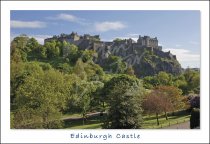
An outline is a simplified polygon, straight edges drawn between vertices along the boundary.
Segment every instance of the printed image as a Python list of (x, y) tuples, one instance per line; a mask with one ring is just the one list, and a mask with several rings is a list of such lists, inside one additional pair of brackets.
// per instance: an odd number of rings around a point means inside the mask
[(200, 58), (201, 44), (200, 12), (195, 10), (191, 11), (151, 11), (135, 10), (130, 11), (122, 10), (118, 11), (74, 10), (58, 11), (52, 10), (38, 11), (26, 10), (12, 10), (10, 13), (10, 33), (11, 38), (10, 51), (10, 128), (13, 129), (200, 129)]

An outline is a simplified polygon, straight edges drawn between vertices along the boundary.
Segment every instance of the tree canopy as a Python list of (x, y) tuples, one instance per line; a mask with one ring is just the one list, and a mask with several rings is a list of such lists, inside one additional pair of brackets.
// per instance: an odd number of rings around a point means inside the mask
[(107, 119), (104, 124), (104, 127), (114, 129), (118, 129), (127, 128), (125, 129), (132, 128), (141, 128), (142, 124), (142, 113), (143, 111), (141, 106), (142, 100), (142, 98), (144, 94), (144, 88), (143, 88), (141, 83), (137, 78), (126, 75), (120, 75), (118, 76), (113, 78), (105, 84), (104, 89), (105, 94), (103, 95), (106, 97), (107, 103), (109, 108), (108, 109)]

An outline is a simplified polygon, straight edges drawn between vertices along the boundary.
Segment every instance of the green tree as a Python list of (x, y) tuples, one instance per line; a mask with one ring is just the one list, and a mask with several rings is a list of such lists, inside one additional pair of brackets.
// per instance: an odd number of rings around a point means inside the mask
[(90, 61), (85, 63), (86, 62), (81, 61), (83, 60), (79, 58), (76, 63), (74, 67), (73, 68), (73, 73), (74, 73), (83, 80), (92, 81), (98, 80), (102, 80), (104, 75), (104, 71), (103, 70), (99, 65), (94, 63), (95, 62)]
[(26, 63), (21, 62), (17, 63), (13, 61), (11, 62), (11, 66), (10, 71), (11, 69), (10, 77), (10, 81), (11, 93), (10, 98), (11, 96), (11, 110), (13, 110), (14, 102), (14, 98), (15, 100), (17, 90), (19, 87), (20, 86), (24, 83), (26, 78), (34, 73), (39, 73), (43, 70), (42, 69), (37, 62), (24, 62)]
[(34, 38), (30, 38), (28, 41), (27, 45), (26, 46), (29, 51), (27, 53), (27, 58), (29, 61), (34, 60), (38, 60), (44, 58), (46, 58), (46, 48), (44, 49), (43, 45), (39, 44), (37, 40)]
[(26, 47), (28, 50), (28, 51), (32, 51), (38, 48), (40, 45), (36, 39), (34, 38), (29, 38), (27, 42)]
[(154, 77), (156, 76), (147, 76), (143, 78), (143, 84), (146, 89), (151, 89), (159, 84), (158, 83), (158, 82), (156, 78)]
[(82, 63), (84, 62), (80, 59), (78, 59), (73, 69), (73, 73), (75, 74), (83, 80), (86, 80), (87, 78), (87, 76), (85, 70), (85, 63)]
[(125, 73), (126, 68), (126, 64), (127, 63), (123, 62), (122, 58), (121, 58), (117, 56), (109, 56), (108, 59), (105, 60), (104, 69), (106, 71), (110, 73), (117, 73), (121, 74)]
[(201, 92), (200, 91), (200, 73), (197, 71), (191, 70), (193, 69), (188, 68), (188, 70), (187, 68), (184, 74), (185, 79), (187, 83), (187, 88), (186, 86), (187, 91), (186, 94), (188, 94), (192, 92), (197, 93)]
[(170, 85), (171, 83), (171, 78), (169, 74), (165, 72), (161, 71), (162, 72), (159, 72), (157, 76), (155, 77), (157, 77), (158, 85)]
[(56, 68), (60, 70), (59, 71), (63, 72), (64, 73), (70, 73), (72, 71), (72, 67), (67, 63), (59, 63), (58, 67)]
[(121, 75), (114, 77), (109, 81), (105, 84), (104, 89), (106, 100), (108, 105), (108, 109), (107, 118), (104, 123), (104, 127), (106, 128), (117, 129), (130, 129), (141, 128), (142, 124), (142, 109), (141, 105), (142, 101), (142, 98), (144, 94), (144, 89), (142, 86), (141, 82), (137, 78), (126, 75)]
[(89, 61), (91, 62), (85, 63), (84, 71), (86, 72), (88, 82), (89, 81), (98, 81), (103, 79), (104, 73), (103, 69), (97, 64), (93, 63), (95, 62)]
[(94, 86), (95, 88), (93, 92), (92, 91), (91, 95), (90, 110), (93, 111), (99, 111), (103, 112), (105, 111), (105, 107), (103, 102), (104, 102), (102, 98), (104, 96), (101, 96), (104, 85), (104, 83), (100, 81), (91, 81), (91, 82)]
[(92, 50), (86, 50), (82, 51), (81, 59), (82, 57), (83, 62), (92, 61), (93, 59), (93, 57), (96, 52)]
[(72, 65), (74, 65), (78, 59), (81, 55), (80, 51), (79, 51), (77, 46), (73, 44), (67, 43), (69, 42), (64, 41), (63, 44), (62, 48), (63, 50), (63, 57), (67, 57)]
[(80, 107), (82, 116), (83, 118), (83, 126), (85, 123), (85, 121), (87, 117), (87, 113), (89, 110), (90, 109), (91, 97), (92, 91), (93, 93), (96, 89), (92, 83), (91, 82), (81, 81), (77, 86), (77, 92), (78, 92), (77, 94), (79, 98), (78, 106)]
[(147, 76), (143, 78), (143, 80), (145, 88), (150, 89), (151, 89), (157, 86), (162, 86), (160, 85), (165, 86), (169, 86), (173, 85), (173, 75), (170, 74), (162, 71), (160, 72), (156, 75), (152, 76)]
[(21, 35), (17, 37), (16, 37), (12, 40), (10, 50), (11, 48), (11, 60), (17, 62), (23, 61), (27, 61), (27, 53), (29, 50), (26, 46), (28, 42), (29, 39), (30, 38), (25, 35)]
[(14, 117), (15, 121), (14, 124), (14, 128), (58, 128), (62, 127), (60, 119), (61, 115), (61, 110), (65, 107), (66, 93), (67, 93), (65, 88), (64, 90), (64, 80), (62, 74), (54, 70), (50, 70), (44, 71), (40, 71), (32, 74), (28, 76), (24, 79), (24, 83), (19, 86), (16, 91), (16, 96), (14, 102), (16, 106), (16, 108), (14, 111)]
[(65, 113), (76, 113), (81, 112), (80, 107), (79, 109), (79, 104), (78, 104), (80, 100), (78, 94), (79, 93), (78, 90), (79, 85), (81, 81), (81, 80), (77, 75), (73, 74), (67, 74), (65, 75), (64, 76), (65, 85), (64, 88), (65, 89), (67, 90), (66, 99), (65, 109), (62, 111)]
[(188, 93), (188, 88), (187, 84), (188, 86), (186, 79), (185, 81), (185, 77), (184, 74), (181, 74), (177, 76), (174, 76), (173, 81), (174, 81), (173, 86), (174, 86), (182, 90), (183, 94), (184, 95)]
[(122, 39), (118, 38), (117, 38), (113, 40), (113, 42), (117, 42), (124, 41)]
[(27, 50), (26, 46), (29, 40), (29, 37), (27, 35), (23, 34), (19, 36), (14, 38), (11, 43), (11, 49), (14, 50), (16, 48), (21, 50), (27, 52), (28, 48)]
[(58, 46), (57, 45), (56, 41), (54, 40), (52, 41), (46, 42), (44, 45), (45, 49), (46, 47), (46, 52), (47, 56), (49, 59), (57, 57), (60, 55), (60, 50)]
[(42, 69), (44, 71), (53, 69), (51, 65), (49, 63), (39, 62), (39, 65)]
[(93, 101), (95, 101), (95, 93), (99, 86), (100, 87), (101, 87), (101, 83), (97, 81), (93, 81), (89, 82), (81, 79), (74, 74), (70, 74), (72, 75), (68, 75), (66, 81), (68, 81), (68, 86), (69, 92), (67, 98), (67, 108), (66, 112), (71, 113), (80, 112), (83, 118), (83, 123), (84, 125), (87, 116), (87, 112), (89, 112), (90, 111), (92, 106), (96, 107), (94, 106), (97, 106), (92, 104), (97, 104)]

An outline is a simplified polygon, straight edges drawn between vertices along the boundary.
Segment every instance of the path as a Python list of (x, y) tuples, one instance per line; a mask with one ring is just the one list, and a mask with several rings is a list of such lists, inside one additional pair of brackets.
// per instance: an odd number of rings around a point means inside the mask
[(166, 127), (161, 128), (163, 129), (190, 129), (190, 121), (189, 121), (187, 122), (186, 122), (178, 124), (173, 125)]

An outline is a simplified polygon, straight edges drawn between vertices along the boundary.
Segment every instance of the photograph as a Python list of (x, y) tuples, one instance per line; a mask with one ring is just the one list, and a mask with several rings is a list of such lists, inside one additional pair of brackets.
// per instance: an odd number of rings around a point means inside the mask
[(201, 124), (200, 119), (200, 80), (201, 56), (201, 12), (198, 10), (10, 10), (10, 129), (14, 130), (29, 129), (115, 129), (169, 129), (173, 130), (188, 129), (192, 130), (199, 129)]

